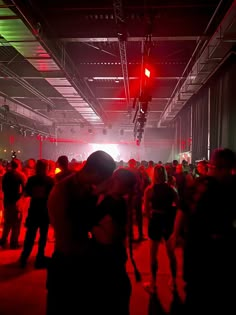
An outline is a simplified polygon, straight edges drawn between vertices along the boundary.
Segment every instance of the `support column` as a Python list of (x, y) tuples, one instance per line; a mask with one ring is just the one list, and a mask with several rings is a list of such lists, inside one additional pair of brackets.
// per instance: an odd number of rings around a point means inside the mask
[(211, 136), (210, 125), (210, 117), (211, 109), (210, 111), (211, 103), (210, 105), (211, 101), (211, 90), (209, 86), (208, 91), (208, 132), (207, 149), (207, 159), (210, 160), (211, 148), (211, 141), (210, 134)]
[(175, 138), (174, 142), (173, 155), (172, 162), (175, 158), (176, 160), (176, 158), (178, 151), (178, 124), (176, 119), (175, 122)]
[(39, 140), (39, 159), (42, 159), (42, 154), (43, 146), (43, 142), (42, 135)]
[(193, 162), (192, 159), (192, 148), (193, 132), (193, 108), (191, 103), (190, 112), (190, 142), (189, 149), (191, 157), (191, 163)]
[(179, 117), (179, 140), (178, 138), (179, 144), (179, 155), (178, 153), (179, 158), (178, 159), (181, 164), (180, 157), (181, 152), (182, 154), (182, 120), (180, 115)]

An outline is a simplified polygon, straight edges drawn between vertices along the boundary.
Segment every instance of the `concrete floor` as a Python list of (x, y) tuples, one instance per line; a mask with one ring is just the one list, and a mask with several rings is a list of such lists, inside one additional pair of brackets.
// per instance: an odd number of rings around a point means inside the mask
[[(21, 250), (0, 249), (0, 315), (45, 315), (45, 301), (46, 293), (45, 284), (46, 274), (45, 270), (35, 270), (33, 266), (36, 247), (36, 245), (32, 254), (27, 268), (23, 270), (19, 268), (17, 262)], [(170, 277), (169, 266), (164, 246), (160, 245), (159, 258), (160, 265), (158, 275), (158, 293), (159, 301), (156, 297), (151, 298), (149, 294), (145, 291), (142, 283), (135, 283), (133, 275), (133, 270), (129, 262), (127, 266), (132, 283), (131, 315), (160, 315), (166, 313), (170, 313), (171, 305), (173, 298), (170, 288), (168, 284)], [(142, 274), (144, 282), (149, 280), (149, 254), (148, 241), (145, 241), (135, 249), (135, 256), (137, 264)], [(183, 299), (183, 284), (181, 280), (181, 252), (177, 249), (177, 256), (179, 265), (178, 280), (178, 289), (180, 298), (176, 302), (176, 298), (172, 304), (172, 309), (171, 314), (180, 314), (181, 302)], [(47, 255), (51, 255), (53, 248), (53, 244), (48, 242), (47, 249)]]

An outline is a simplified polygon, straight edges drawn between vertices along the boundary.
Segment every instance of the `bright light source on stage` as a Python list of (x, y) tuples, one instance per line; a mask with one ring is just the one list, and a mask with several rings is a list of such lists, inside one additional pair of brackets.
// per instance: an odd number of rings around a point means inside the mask
[(100, 150), (104, 151), (113, 157), (114, 160), (118, 160), (116, 159), (118, 158), (120, 153), (119, 152), (117, 145), (113, 144), (90, 144), (92, 148), (92, 152)]

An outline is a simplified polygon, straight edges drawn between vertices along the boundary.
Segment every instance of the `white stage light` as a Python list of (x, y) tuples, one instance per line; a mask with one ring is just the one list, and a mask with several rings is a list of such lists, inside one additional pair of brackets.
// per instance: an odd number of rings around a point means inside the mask
[(111, 155), (114, 160), (117, 160), (120, 154), (118, 149), (117, 145), (113, 144), (90, 144), (91, 146), (91, 153), (96, 151), (101, 150)]

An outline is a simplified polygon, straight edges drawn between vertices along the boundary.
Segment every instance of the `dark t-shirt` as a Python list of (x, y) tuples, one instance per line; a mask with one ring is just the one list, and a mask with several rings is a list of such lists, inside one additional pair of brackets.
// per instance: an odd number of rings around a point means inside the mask
[(20, 198), (23, 190), (24, 184), (23, 176), (19, 173), (16, 171), (9, 171), (3, 176), (2, 181), (2, 188), (4, 195), (4, 202), (7, 203), (13, 203), (17, 202)]
[(169, 186), (168, 184), (164, 183), (162, 184), (155, 184), (153, 187), (153, 193), (151, 203), (152, 201), (152, 209), (156, 210), (160, 210), (164, 212), (171, 210), (173, 203), (177, 201), (177, 194), (174, 190), (174, 189)]
[(73, 175), (65, 179), (66, 189), (66, 194), (68, 198), (68, 209), (66, 214), (67, 218), (71, 223), (71, 232), (74, 240), (80, 242), (84, 243), (88, 242), (88, 233), (91, 229), (97, 202), (99, 197), (94, 193), (94, 188), (92, 185), (84, 184), (83, 180), (81, 180), (78, 172), (74, 177)]
[(50, 177), (48, 176), (44, 176), (36, 175), (29, 178), (25, 188), (25, 193), (30, 197), (31, 197), (30, 205), (28, 215), (29, 217), (40, 218), (44, 218), (48, 220), (47, 203), (49, 195), (52, 189), (54, 184), (54, 180)]
[(134, 168), (128, 168), (128, 170), (134, 174), (136, 178), (136, 182), (134, 190), (135, 195), (138, 196), (142, 195), (143, 193), (143, 186), (142, 175), (140, 171), (138, 169)]

